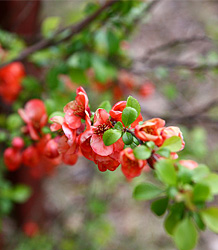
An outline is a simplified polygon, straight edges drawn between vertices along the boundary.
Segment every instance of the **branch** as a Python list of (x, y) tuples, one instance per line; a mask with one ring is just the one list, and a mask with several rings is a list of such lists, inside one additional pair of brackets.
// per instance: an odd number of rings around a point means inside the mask
[(147, 52), (140, 60), (141, 62), (145, 62), (149, 60), (151, 56), (155, 55), (156, 54), (165, 50), (170, 49), (179, 45), (196, 42), (199, 41), (210, 41), (210, 37), (209, 39), (208, 37), (204, 35), (202, 36), (195, 36), (188, 38), (184, 38), (172, 40), (163, 44), (160, 45), (147, 51)]
[[(105, 10), (111, 6), (119, 0), (107, 0), (98, 10), (91, 15), (76, 24), (61, 29), (56, 32), (55, 33), (52, 38), (46, 38), (41, 40), (22, 51), (18, 57), (11, 60), (0, 65), (0, 69), (1, 68), (13, 62), (18, 61), (22, 61), (28, 57), (31, 54), (39, 50), (44, 49), (53, 45), (56, 45), (68, 39), (77, 34), (83, 30), (87, 27)], [(56, 36), (66, 31), (70, 32), (69, 33), (69, 34), (63, 38), (57, 41), (55, 41)]]

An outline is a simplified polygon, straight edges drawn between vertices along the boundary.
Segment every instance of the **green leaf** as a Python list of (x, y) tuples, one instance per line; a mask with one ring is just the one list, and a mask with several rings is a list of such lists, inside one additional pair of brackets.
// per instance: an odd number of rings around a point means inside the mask
[(119, 44), (120, 40), (117, 35), (116, 33), (111, 30), (108, 30), (107, 35), (107, 40), (108, 50), (110, 54), (113, 54), (117, 52), (119, 48)]
[(160, 199), (154, 201), (154, 203), (153, 201), (151, 205), (151, 209), (157, 216), (161, 216), (165, 213), (168, 206), (169, 199), (167, 198), (169, 197), (165, 197)]
[[(109, 112), (111, 109), (112, 108), (110, 102), (108, 101), (104, 101), (99, 105), (98, 109), (99, 108), (105, 109), (109, 114)], [(122, 126), (122, 123), (121, 124)]]
[(101, 82), (104, 83), (109, 79), (111, 79), (115, 78), (117, 73), (116, 69), (113, 65), (108, 62), (103, 58), (99, 56), (95, 55), (94, 54), (91, 58), (91, 63), (95, 73), (96, 79)]
[(170, 156), (170, 150), (167, 148), (159, 148), (156, 152), (157, 154), (163, 157), (169, 158)]
[(127, 100), (126, 107), (131, 107), (135, 109), (137, 112), (139, 117), (140, 111), (141, 113), (141, 108), (139, 103), (136, 99), (131, 96), (129, 96)]
[(135, 157), (138, 159), (146, 160), (147, 159), (151, 156), (151, 149), (143, 145), (141, 145), (139, 146), (135, 148), (134, 148), (133, 152)]
[(164, 222), (164, 227), (167, 233), (171, 235), (172, 235), (175, 229), (175, 228), (181, 219), (180, 214), (174, 212), (170, 212), (166, 218)]
[(133, 137), (131, 133), (127, 132), (125, 132), (122, 137), (122, 139), (124, 143), (124, 144), (129, 145), (133, 142)]
[(152, 149), (156, 148), (155, 147), (155, 143), (152, 141), (148, 141), (147, 143), (146, 141), (146, 146)]
[(205, 230), (206, 228), (206, 227), (203, 221), (202, 220), (201, 215), (200, 217), (199, 213), (195, 213), (197, 212), (193, 213), (193, 218), (200, 230)]
[(196, 246), (198, 238), (198, 234), (196, 228), (194, 224), (190, 218), (186, 218), (177, 225), (173, 234), (175, 243), (179, 250), (191, 250)]
[(17, 129), (20, 128), (20, 127), (23, 123), (22, 118), (18, 115), (20, 114), (12, 114), (8, 116), (7, 121), (7, 128), (12, 131)]
[(20, 184), (16, 186), (15, 187), (12, 193), (12, 200), (19, 203), (25, 202), (30, 196), (32, 192), (30, 188), (30, 187)]
[(176, 152), (180, 150), (182, 145), (182, 141), (180, 137), (178, 136), (173, 136), (165, 140), (161, 147), (159, 148), (166, 148), (170, 150), (172, 152)]
[(210, 189), (207, 185), (199, 183), (195, 185), (193, 191), (193, 201), (196, 202), (206, 201), (210, 196)]
[(123, 124), (119, 121), (115, 124), (114, 128), (119, 130), (123, 131)]
[(156, 198), (162, 193), (163, 193), (163, 190), (151, 183), (142, 183), (135, 187), (133, 194), (133, 197), (137, 200), (148, 200)]
[(178, 164), (178, 170), (179, 168), (178, 175), (178, 180), (184, 184), (189, 183), (193, 180), (192, 179), (193, 174), (192, 170), (188, 169), (187, 168), (183, 166)]
[(129, 107), (127, 107), (123, 110), (122, 115), (122, 121), (125, 127), (127, 127), (131, 124), (137, 119), (138, 115), (137, 111), (136, 110), (136, 109)]
[(193, 181), (198, 182), (205, 178), (205, 177), (209, 175), (210, 171), (208, 167), (206, 165), (200, 164), (198, 167), (192, 170), (193, 175), (192, 178)]
[(41, 31), (44, 37), (49, 38), (53, 35), (55, 30), (57, 30), (59, 25), (60, 25), (60, 17), (50, 17), (46, 18), (43, 22), (42, 26), (42, 30)]
[(218, 175), (214, 173), (209, 174), (206, 178), (205, 176), (204, 180), (203, 178), (200, 183), (207, 185), (208, 185), (211, 191), (211, 193), (215, 195), (216, 194), (218, 194)]
[(177, 181), (177, 177), (175, 168), (172, 160), (166, 159), (168, 160), (161, 160), (159, 161), (155, 164), (155, 168), (157, 173), (158, 178), (165, 183), (169, 185), (176, 185)]
[(216, 233), (218, 233), (218, 208), (216, 207), (211, 207), (201, 211), (200, 214), (204, 222), (208, 227), (210, 230)]
[(115, 129), (110, 129), (106, 131), (103, 135), (103, 140), (105, 145), (108, 146), (112, 145), (114, 143), (118, 140), (119, 140), (122, 135), (122, 131)]

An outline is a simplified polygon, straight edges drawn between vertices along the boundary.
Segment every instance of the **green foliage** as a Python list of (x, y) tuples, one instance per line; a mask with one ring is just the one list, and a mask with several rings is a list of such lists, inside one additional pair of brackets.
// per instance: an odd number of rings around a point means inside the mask
[(210, 230), (216, 233), (218, 233), (218, 208), (216, 207), (212, 207), (205, 209), (200, 212), (200, 216), (201, 215), (204, 222), (208, 227)]
[(122, 137), (122, 139), (125, 145), (129, 145), (132, 144), (133, 140), (133, 137), (131, 133), (127, 132), (125, 132)]
[(135, 109), (137, 112), (139, 117), (140, 111), (141, 113), (141, 109), (140, 105), (136, 99), (131, 96), (129, 96), (127, 100), (126, 107), (131, 107)]
[(118, 140), (119, 140), (122, 135), (122, 131), (115, 129), (110, 129), (106, 131), (103, 135), (103, 140), (105, 145), (108, 146), (112, 145), (114, 143)]
[(123, 125), (119, 120), (114, 126), (114, 128), (119, 130), (123, 131)]
[(137, 113), (136, 109), (129, 107), (127, 107), (123, 110), (122, 115), (122, 121), (125, 127), (127, 127), (133, 123), (137, 118), (138, 117), (138, 113)]
[(41, 27), (41, 31), (44, 37), (49, 38), (51, 38), (54, 34), (54, 33), (58, 28), (60, 24), (60, 17), (47, 17), (43, 22)]
[(197, 242), (198, 238), (198, 234), (194, 224), (191, 219), (187, 218), (185, 218), (185, 219), (178, 223), (173, 234), (173, 236), (175, 243), (179, 250), (190, 250), (194, 248)]
[(163, 197), (165, 198), (161, 198), (152, 202), (151, 206), (151, 210), (158, 216), (161, 216), (166, 212), (168, 205), (169, 200), (168, 197)]
[[(104, 101), (99, 105), (98, 109), (99, 108), (105, 109), (108, 113), (111, 109), (111, 105), (109, 101)], [(122, 124), (121, 125), (123, 128)]]
[(151, 155), (151, 151), (150, 148), (147, 147), (143, 145), (141, 145), (139, 146), (135, 148), (134, 148), (133, 152), (135, 157), (138, 159), (144, 160), (148, 159)]
[(158, 178), (166, 184), (169, 185), (176, 185), (177, 181), (177, 177), (175, 168), (173, 164), (173, 161), (168, 159), (169, 160), (161, 160), (156, 163), (155, 167)]
[(151, 183), (142, 183), (135, 187), (133, 194), (133, 197), (137, 200), (148, 200), (156, 198), (160, 196), (163, 192), (163, 190), (157, 186)]
[(165, 140), (161, 147), (159, 148), (166, 148), (172, 152), (176, 152), (180, 150), (182, 145), (182, 141), (180, 137), (178, 136), (173, 136)]

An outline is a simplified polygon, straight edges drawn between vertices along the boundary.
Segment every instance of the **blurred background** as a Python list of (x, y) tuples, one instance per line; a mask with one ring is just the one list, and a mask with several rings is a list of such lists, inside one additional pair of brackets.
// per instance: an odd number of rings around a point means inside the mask
[[(101, 10), (99, 14), (81, 26), (81, 22), (106, 3), (102, 1), (62, 0), (9, 1), (0, 1), (0, 68), (6, 62), (21, 61), (25, 69), (25, 75), (21, 82), (21, 90), (11, 99), (7, 97), (11, 87), (6, 88), (0, 78), (0, 129), (1, 151), (0, 187), (1, 243), (0, 249), (31, 250), (48, 250), (52, 249), (65, 250), (99, 250), (118, 249), (127, 250), (138, 249), (155, 250), (159, 248), (169, 250), (176, 249), (172, 241), (165, 233), (162, 227), (163, 218), (157, 218), (150, 210), (150, 202), (139, 202), (132, 199), (132, 191), (135, 185), (146, 179), (153, 180), (152, 173), (144, 173), (130, 182), (126, 181), (119, 168), (114, 172), (100, 173), (94, 163), (81, 157), (75, 166), (60, 165), (51, 173), (35, 178), (24, 165), (12, 173), (7, 170), (3, 162), (3, 153), (14, 137), (21, 136), (23, 123), (17, 112), (29, 99), (38, 98), (44, 101), (48, 116), (55, 111), (62, 111), (64, 106), (75, 97), (75, 89), (81, 85), (88, 93), (91, 107), (93, 111), (105, 100), (110, 100), (111, 105), (132, 95), (140, 102), (144, 119), (159, 117), (167, 121), (167, 125), (178, 125), (183, 132), (186, 146), (179, 156), (206, 164), (217, 172), (218, 158), (218, 87), (217, 83), (218, 69), (218, 1), (195, 1), (164, 0), (144, 1), (121, 1)], [(196, 250), (218, 250), (218, 236), (210, 232), (203, 232)], [(49, 133), (48, 125), (44, 132)]]

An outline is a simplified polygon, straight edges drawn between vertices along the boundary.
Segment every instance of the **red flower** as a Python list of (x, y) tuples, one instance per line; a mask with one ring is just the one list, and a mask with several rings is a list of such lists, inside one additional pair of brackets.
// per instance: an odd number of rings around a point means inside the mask
[[(127, 101), (119, 101), (121, 102), (117, 102), (112, 108), (109, 113), (113, 120), (122, 122), (122, 113), (126, 106)], [(139, 122), (143, 120), (142, 115), (141, 117), (141, 113), (136, 120), (131, 124), (131, 127), (134, 128)]]
[(48, 117), (47, 118), (46, 109), (44, 104), (41, 100), (37, 99), (33, 99), (29, 101), (28, 101), (25, 106), (24, 109), (19, 109), (18, 112), (19, 113), (21, 117), (27, 125), (27, 130), (33, 140), (38, 140), (40, 139), (41, 129), (43, 127), (46, 125)]
[(179, 136), (181, 138), (182, 144), (181, 148), (179, 149), (182, 150), (184, 148), (185, 144), (182, 133), (179, 128), (174, 126), (169, 126), (171, 127), (165, 127), (161, 129), (160, 130), (160, 134), (162, 138), (162, 142), (163, 142), (167, 139), (173, 136)]
[(180, 160), (179, 163), (183, 166), (191, 170), (196, 168), (197, 166), (198, 168), (198, 163), (192, 160)]
[(25, 234), (29, 237), (33, 237), (39, 233), (39, 229), (38, 224), (32, 221), (28, 221), (30, 222), (26, 222), (23, 226), (23, 230)]
[(126, 177), (127, 179), (131, 180), (131, 179), (140, 175), (144, 167), (146, 166), (147, 162), (146, 160), (140, 160), (136, 159), (133, 153), (133, 149), (129, 148), (126, 148), (121, 152), (120, 157), (121, 165), (121, 169), (123, 173)]
[(54, 139), (50, 140), (49, 140), (45, 147), (45, 149), (44, 154), (49, 158), (55, 158), (59, 156), (58, 148), (58, 144), (56, 140)]
[(30, 167), (36, 167), (38, 164), (40, 160), (40, 154), (39, 154), (37, 149), (36, 147), (32, 145), (32, 146), (27, 147), (23, 152), (23, 156), (22, 154), (23, 159), (23, 161), (22, 159), (24, 165)]
[(159, 128), (161, 128), (165, 125), (165, 121), (159, 118), (153, 118), (153, 119), (145, 121), (142, 125), (137, 125), (135, 129), (135, 135), (140, 139), (143, 141), (152, 141), (158, 146), (160, 146), (162, 143), (162, 138), (160, 135)]
[(8, 169), (8, 170), (13, 171), (14, 171), (19, 168), (22, 162), (22, 155), (20, 151), (21, 150), (18, 150), (14, 148), (7, 148), (4, 152), (4, 160), (5, 164)]
[(68, 125), (71, 129), (76, 129), (80, 127), (81, 125), (81, 119), (82, 119), (86, 121), (86, 125), (89, 126), (91, 125), (90, 118), (90, 109), (88, 105), (88, 99), (87, 95), (85, 91), (82, 87), (78, 87), (80, 88), (77, 88), (77, 95), (75, 100), (68, 103), (64, 108), (65, 116), (65, 120)]
[(139, 90), (139, 94), (144, 97), (147, 97), (153, 94), (155, 90), (155, 87), (153, 83), (148, 81), (149, 82), (146, 82), (141, 86)]
[(17, 98), (17, 97), (21, 90), (21, 82), (25, 74), (24, 68), (22, 64), (18, 62), (14, 62), (0, 69), (0, 95), (3, 99), (6, 102), (10, 104), (10, 103), (14, 102)]
[(124, 144), (121, 138), (113, 144), (109, 146), (105, 146), (103, 140), (103, 136), (104, 132), (113, 127), (109, 119), (109, 114), (103, 109), (98, 109), (95, 114), (94, 119), (94, 123), (92, 127), (88, 130), (81, 134), (79, 138), (79, 142), (82, 154), (88, 159), (94, 161), (98, 166), (100, 171), (106, 171), (107, 169), (113, 171), (119, 166), (119, 152), (124, 148)]

